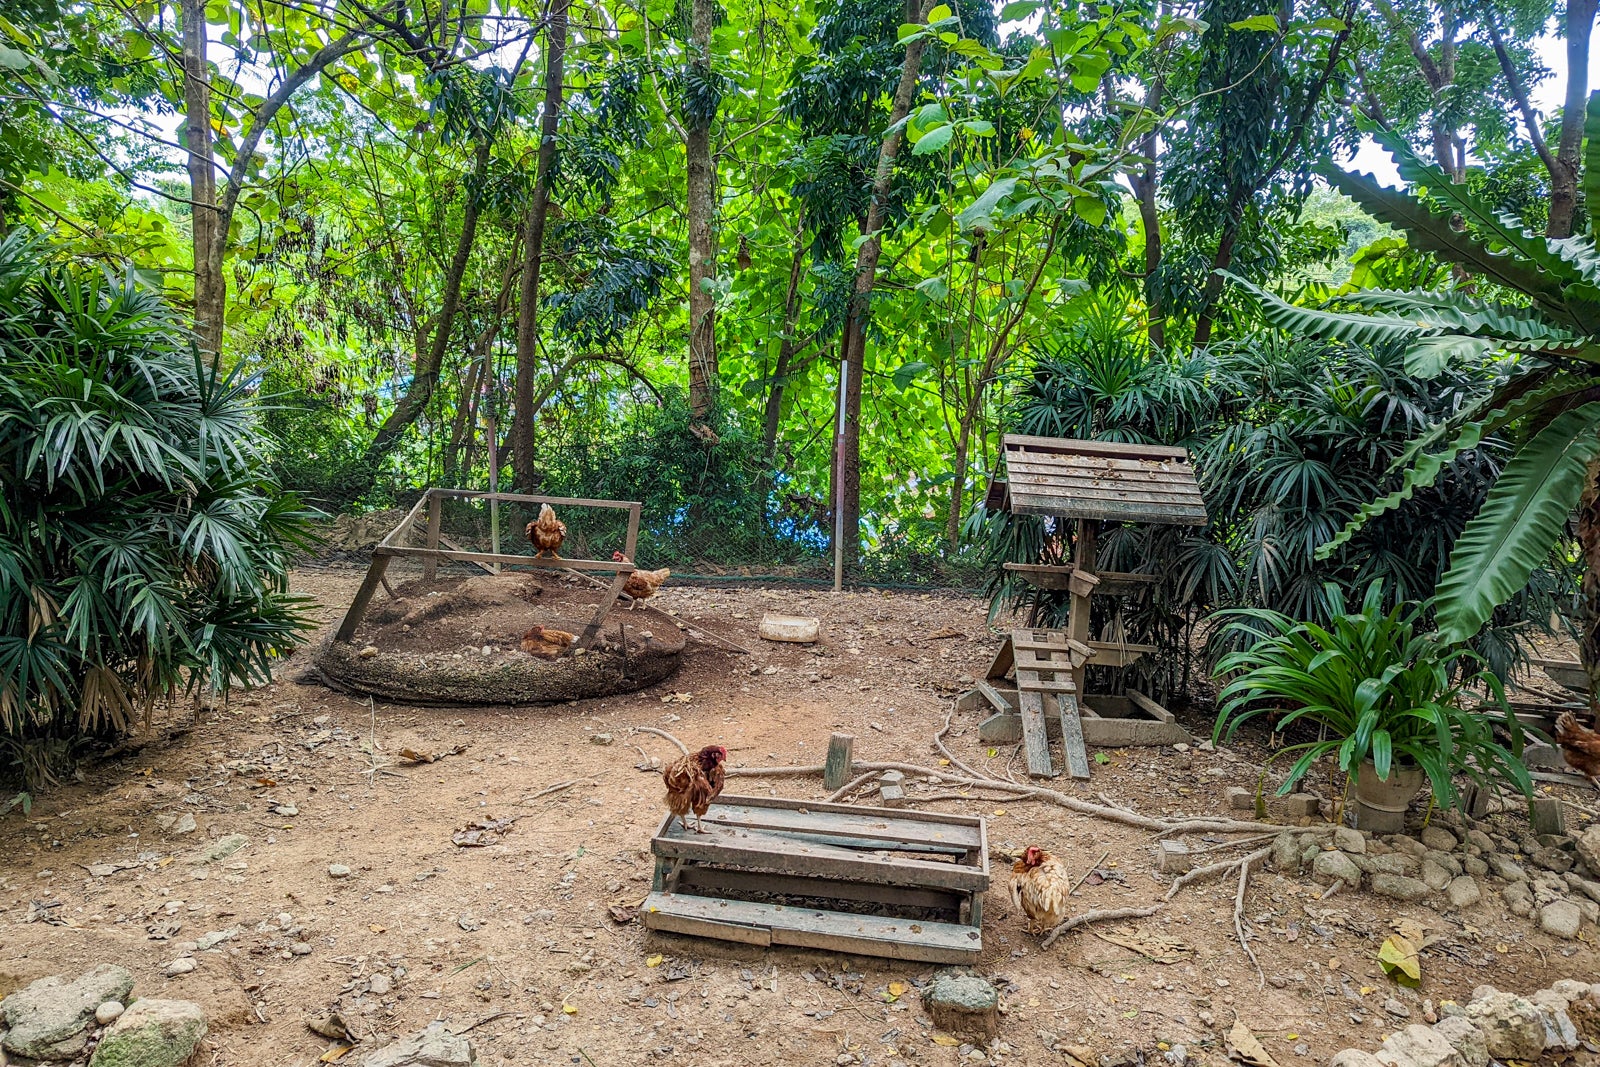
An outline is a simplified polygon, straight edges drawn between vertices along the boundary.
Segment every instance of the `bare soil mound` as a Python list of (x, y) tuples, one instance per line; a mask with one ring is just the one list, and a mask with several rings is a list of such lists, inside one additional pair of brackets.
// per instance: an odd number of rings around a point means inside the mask
[(550, 659), (531, 655), (521, 648), (522, 636), (537, 624), (548, 634), (579, 636), (592, 619), (606, 592), (575, 579), (512, 573), (408, 582), (396, 588), (397, 597), (375, 601), (352, 643), (325, 641), (315, 653), (315, 673), (334, 687), (398, 702), (452, 705), (515, 705), (555, 703), (633, 691), (663, 680), (677, 671), (685, 644), (684, 634), (670, 617), (648, 608), (611, 611), (592, 650), (571, 649)]

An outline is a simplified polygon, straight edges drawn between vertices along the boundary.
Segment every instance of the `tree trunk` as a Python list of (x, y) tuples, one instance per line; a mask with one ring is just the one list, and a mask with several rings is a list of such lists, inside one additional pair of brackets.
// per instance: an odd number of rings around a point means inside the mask
[(800, 305), (800, 283), (802, 278), (806, 245), (804, 238), (804, 214), (796, 223), (795, 244), (786, 296), (782, 336), (772, 382), (765, 405), (763, 435), (763, 453), (769, 465), (774, 461), (778, 434), (780, 428), (786, 377), (798, 346), (795, 334), (798, 324)]
[(226, 302), (226, 285), (221, 244), (227, 239), (218, 210), (210, 106), (210, 87), (204, 0), (182, 0), (181, 10), (185, 108), (184, 136), (190, 185), (194, 278), (194, 323), (200, 349), (213, 358), (220, 353)]
[[(888, 127), (891, 131), (880, 147), (864, 231), (865, 240), (858, 252), (852, 298), (844, 326), (841, 375), (846, 379), (843, 400), (845, 420), (835, 460), (837, 487), (833, 506), (842, 509), (842, 536), (847, 550), (844, 558), (849, 562), (859, 541), (860, 499), (860, 406), (864, 364), (866, 324), (870, 314), (870, 298), (875, 285), (886, 207), (902, 133), (898, 127), (910, 110), (920, 72), (924, 41), (920, 39), (908, 43), (899, 81), (893, 97)], [(923, 23), (927, 14), (917, 0), (906, 0), (906, 20)]]
[(1588, 466), (1585, 490), (1580, 501), (1577, 519), (1577, 533), (1584, 564), (1581, 592), (1581, 627), (1580, 656), (1589, 680), (1589, 707), (1592, 717), (1600, 722), (1600, 459)]
[(545, 95), (541, 117), (541, 134), (533, 201), (524, 221), (524, 261), (520, 280), (516, 343), (516, 379), (511, 443), (514, 489), (526, 494), (536, 491), (538, 480), (535, 468), (534, 426), (538, 339), (538, 306), (542, 256), (550, 195), (550, 177), (556, 145), (559, 114), (563, 101), (564, 65), (570, 0), (551, 0), (546, 29)]
[[(1588, 92), (1588, 72), (1591, 37), (1596, 16), (1597, 0), (1569, 0), (1566, 12), (1565, 34), (1568, 62), (1567, 83), (1555, 162), (1551, 175), (1551, 200), (1547, 237), (1558, 238), (1571, 237), (1576, 206)], [(1600, 211), (1600, 205), (1585, 205), (1592, 215)]]
[(1216, 305), (1221, 295), (1223, 279), (1219, 272), (1227, 269), (1231, 264), (1231, 258), (1238, 231), (1234, 210), (1231, 208), (1219, 240), (1218, 249), (1202, 295), (1201, 311), (1197, 317), (1193, 343), (1196, 348), (1203, 348), (1209, 343), (1214, 321)]
[[(1162, 258), (1162, 240), (1157, 203), (1157, 189), (1159, 174), (1159, 131), (1153, 128), (1141, 138), (1139, 152), (1147, 160), (1141, 174), (1131, 176), (1144, 234), (1144, 289), (1148, 322), (1147, 330), (1150, 343), (1158, 348), (1164, 346), (1164, 311), (1154, 279)], [(1158, 78), (1147, 94), (1144, 106), (1154, 112), (1161, 106), (1165, 79)]]
[(409, 426), (419, 418), (436, 390), (456, 314), (459, 308), (462, 282), (473, 249), (481, 202), (480, 195), (490, 156), (490, 145), (486, 142), (478, 146), (472, 174), (467, 182), (462, 229), (445, 281), (440, 310), (435, 322), (430, 347), (415, 369), (413, 381), (397, 405), (380, 427), (365, 455), (366, 465), (373, 472)]
[(698, 420), (707, 416), (715, 401), (718, 383), (718, 362), (715, 326), (715, 298), (709, 287), (716, 276), (716, 254), (712, 224), (716, 208), (716, 176), (711, 150), (711, 127), (716, 108), (711, 61), (711, 36), (715, 14), (715, 0), (692, 0), (691, 36), (689, 43), (689, 74), (685, 108), (686, 178), (689, 254), (689, 400), (691, 415)]

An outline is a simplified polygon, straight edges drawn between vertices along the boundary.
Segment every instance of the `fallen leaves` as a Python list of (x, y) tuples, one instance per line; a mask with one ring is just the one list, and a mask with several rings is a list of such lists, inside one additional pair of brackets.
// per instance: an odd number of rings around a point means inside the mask
[(452, 837), (453, 843), (459, 847), (485, 847), (499, 842), (508, 830), (521, 816), (512, 816), (502, 819), (472, 819), (465, 829), (456, 832)]
[(935, 1034), (931, 1036), (932, 1043), (945, 1047), (955, 1047), (960, 1045), (961, 1043), (958, 1039), (947, 1035), (939, 1034)]
[(1226, 1045), (1229, 1058), (1254, 1067), (1278, 1067), (1277, 1063), (1261, 1044), (1254, 1034), (1237, 1016), (1226, 1037)]
[(926, 639), (931, 640), (941, 640), (955, 638), (965, 638), (967, 635), (963, 632), (952, 627), (945, 627), (926, 635)]
[(692, 692), (676, 692), (665, 695), (661, 698), (661, 703), (665, 704), (676, 703), (687, 704), (691, 702), (693, 696)]
[(1421, 975), (1418, 944), (1402, 934), (1391, 935), (1384, 941), (1378, 952), (1378, 960), (1385, 974), (1401, 985), (1415, 988), (1420, 986)]
[(448, 757), (464, 753), (468, 748), (467, 744), (462, 744), (448, 750), (437, 753), (420, 753), (408, 747), (402, 748), (398, 754), (400, 759), (411, 764), (429, 764), (437, 762)]
[(660, 954), (656, 954), (646, 958), (646, 967), (653, 968), (660, 966), (665, 958)]

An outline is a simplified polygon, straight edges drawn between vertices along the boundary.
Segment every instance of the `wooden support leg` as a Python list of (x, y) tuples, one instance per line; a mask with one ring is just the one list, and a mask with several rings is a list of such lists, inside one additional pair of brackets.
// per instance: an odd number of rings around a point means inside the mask
[(616, 602), (627, 579), (629, 573), (618, 573), (615, 577), (593, 618), (575, 642), (575, 648), (589, 649), (598, 637), (607, 615)]
[(1027, 769), (1030, 776), (1038, 778), (1054, 777), (1055, 771), (1050, 757), (1041, 693), (1031, 690), (1018, 690), (1023, 731), (1023, 739)]
[(1090, 774), (1078, 702), (1076, 694), (1058, 694), (1059, 712), (1062, 735), (1063, 753), (1068, 772), (1074, 779), (1089, 780)]
[(368, 571), (335, 635), (336, 641), (349, 642), (353, 639), (367, 611), (371, 599), (382, 582), (391, 558), (387, 552), (381, 551), (375, 553)]
[(831, 791), (841, 789), (850, 778), (853, 756), (854, 735), (842, 733), (832, 733), (830, 740), (824, 770), (824, 787)]
[[(442, 499), (436, 495), (430, 495), (428, 505), (428, 524), (426, 548), (437, 551), (440, 547), (442, 510)], [(437, 557), (429, 557), (424, 560), (423, 577), (425, 581), (434, 581), (437, 571)]]

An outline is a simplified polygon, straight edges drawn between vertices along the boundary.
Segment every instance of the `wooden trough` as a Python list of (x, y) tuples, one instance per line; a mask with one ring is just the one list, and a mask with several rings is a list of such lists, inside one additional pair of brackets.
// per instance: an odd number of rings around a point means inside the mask
[(981, 951), (982, 898), (990, 877), (984, 819), (937, 813), (724, 795), (707, 811), (704, 834), (684, 830), (672, 816), (665, 820), (651, 841), (656, 867), (653, 891), (642, 906), (643, 923), (650, 929), (763, 946), (784, 945), (932, 963), (976, 964)]

